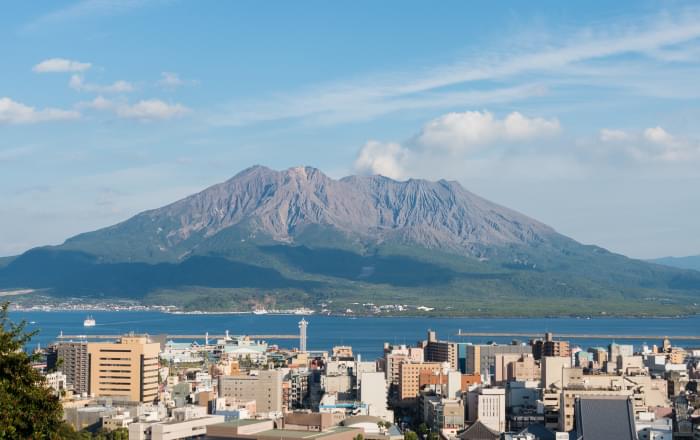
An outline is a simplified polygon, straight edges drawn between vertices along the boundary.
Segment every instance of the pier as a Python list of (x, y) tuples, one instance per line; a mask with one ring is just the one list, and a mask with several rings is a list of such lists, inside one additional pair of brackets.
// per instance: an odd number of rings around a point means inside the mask
[[(559, 333), (554, 334), (559, 339), (596, 339), (619, 340), (655, 340), (667, 337), (678, 340), (700, 340), (700, 335), (637, 335), (611, 334)], [(462, 332), (461, 330), (455, 335), (459, 337), (482, 337), (486, 338), (491, 337), (533, 338), (543, 338), (545, 333), (524, 333), (520, 332), (516, 333), (504, 332)]]
[[(228, 333), (224, 334), (206, 334), (170, 334), (162, 335), (160, 334), (148, 335), (155, 338), (163, 338), (167, 340), (192, 340), (225, 339), (240, 336), (253, 340), (284, 339), (299, 339), (299, 334), (270, 334), (248, 335), (233, 335)], [(66, 335), (62, 333), (57, 336), (57, 340), (74, 339), (114, 340), (129, 335), (107, 335), (101, 334)]]

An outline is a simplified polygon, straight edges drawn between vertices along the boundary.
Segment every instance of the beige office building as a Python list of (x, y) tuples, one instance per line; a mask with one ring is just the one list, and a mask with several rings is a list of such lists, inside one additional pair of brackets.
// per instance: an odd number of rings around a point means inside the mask
[(151, 402), (158, 396), (158, 376), (160, 344), (150, 342), (146, 336), (124, 336), (117, 342), (110, 342), (88, 343), (89, 383), (88, 393), (97, 396), (123, 397), (131, 401)]
[(224, 397), (231, 402), (243, 402), (256, 401), (256, 411), (258, 415), (268, 415), (281, 414), (283, 410), (283, 388), (284, 372), (280, 370), (264, 370), (250, 375), (220, 376), (218, 380), (218, 393), (220, 397)]

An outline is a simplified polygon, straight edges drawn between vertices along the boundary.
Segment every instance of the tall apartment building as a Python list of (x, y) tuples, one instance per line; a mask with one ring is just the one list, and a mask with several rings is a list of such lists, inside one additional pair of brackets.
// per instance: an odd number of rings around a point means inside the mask
[(427, 362), (413, 363), (405, 362), (400, 364), (399, 385), (399, 400), (405, 400), (414, 399), (419, 396), (420, 386), (420, 376), (421, 372), (430, 371), (438, 374), (442, 369), (442, 363), (434, 362)]
[(77, 342), (69, 341), (71, 342), (60, 342), (53, 347), (53, 356), (51, 358), (47, 357), (47, 366), (51, 369), (56, 369), (65, 375), (67, 384), (72, 385), (74, 394), (88, 393), (88, 356), (87, 341)]
[(384, 356), (383, 365), (386, 377), (390, 385), (399, 386), (400, 365), (404, 362), (424, 362), (424, 351), (422, 347), (408, 347), (405, 345), (394, 346), (386, 343), (384, 345)]
[(89, 371), (88, 393), (98, 396), (122, 397), (132, 401), (151, 402), (158, 396), (158, 378), (160, 343), (151, 343), (146, 336), (125, 336), (116, 342), (87, 343)]
[(230, 400), (241, 402), (256, 401), (256, 412), (259, 414), (281, 414), (283, 410), (282, 385), (285, 375), (283, 371), (279, 370), (265, 370), (260, 371), (255, 374), (230, 376), (219, 376), (218, 383), (218, 392), (220, 397), (224, 397)]
[(546, 332), (544, 340), (531, 340), (532, 352), (536, 360), (549, 356), (554, 357), (571, 357), (571, 352), (569, 342), (560, 340), (554, 340), (552, 332)]
[(426, 362), (447, 362), (453, 370), (458, 370), (458, 361), (457, 344), (452, 342), (444, 341), (439, 341), (435, 331), (429, 330), (428, 333), (428, 338), (424, 347), (424, 357)]

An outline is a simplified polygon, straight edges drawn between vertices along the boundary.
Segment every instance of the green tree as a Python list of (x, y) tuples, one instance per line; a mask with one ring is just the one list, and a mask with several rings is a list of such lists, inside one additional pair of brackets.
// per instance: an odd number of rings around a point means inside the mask
[(364, 438), (363, 434), (359, 433), (361, 434), (357, 434), (353, 439), (354, 440), (364, 440)]
[(9, 303), (5, 302), (0, 307), (0, 439), (48, 439), (61, 438), (60, 432), (64, 429), (62, 418), (63, 412), (59, 400), (47, 386), (41, 374), (32, 367), (32, 362), (37, 360), (37, 355), (29, 355), (22, 349), (37, 332), (25, 332), (26, 322), (12, 323), (8, 316)]
[(429, 429), (426, 423), (421, 423), (418, 427), (418, 433), (423, 437), (428, 433)]
[(418, 435), (415, 433), (417, 432), (410, 431), (406, 431), (404, 434), (404, 440), (418, 440)]

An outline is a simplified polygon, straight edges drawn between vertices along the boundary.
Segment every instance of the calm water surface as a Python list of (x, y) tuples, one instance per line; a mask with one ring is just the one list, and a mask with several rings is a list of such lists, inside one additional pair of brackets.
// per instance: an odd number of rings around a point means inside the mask
[[(670, 336), (674, 344), (689, 346), (700, 346), (700, 341), (685, 341), (673, 338), (674, 335), (700, 335), (700, 316), (671, 319), (600, 318), (596, 319), (552, 318), (397, 318), (318, 316), (312, 315), (304, 317), (308, 322), (308, 348), (312, 350), (328, 350), (335, 345), (350, 345), (366, 359), (373, 359), (381, 355), (384, 340), (395, 344), (413, 344), (426, 338), (427, 329), (437, 330), (439, 339), (480, 343), (492, 341), (508, 343), (511, 338), (460, 338), (455, 335), (461, 329), (466, 332), (542, 332), (567, 333), (648, 335), (656, 337), (648, 340), (618, 341), (622, 343), (633, 343), (637, 347), (644, 343), (659, 344), (664, 336)], [(31, 342), (33, 348), (38, 342), (43, 346), (53, 341), (62, 330), (66, 334), (122, 334), (130, 331), (153, 334), (202, 334), (207, 331), (211, 334), (223, 334), (227, 329), (232, 334), (296, 334), (300, 316), (269, 315), (176, 315), (157, 312), (91, 312), (97, 323), (96, 327), (86, 328), (82, 324), (88, 312), (59, 311), (55, 312), (10, 312), (11, 320), (24, 320), (35, 323), (29, 325), (29, 329), (41, 331)], [(613, 341), (601, 340), (572, 340), (575, 344), (585, 347), (606, 345)], [(296, 340), (269, 340), (283, 347), (296, 347)]]

